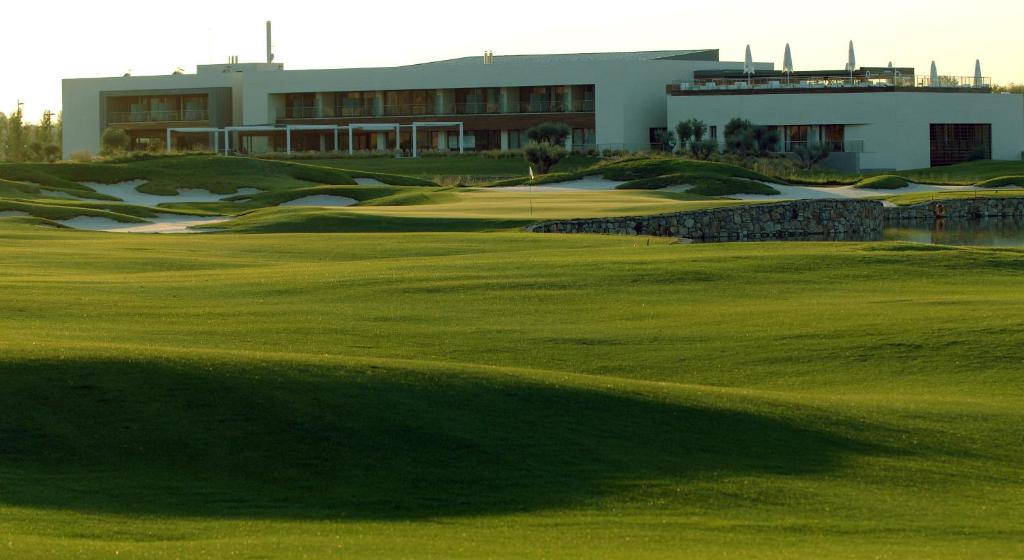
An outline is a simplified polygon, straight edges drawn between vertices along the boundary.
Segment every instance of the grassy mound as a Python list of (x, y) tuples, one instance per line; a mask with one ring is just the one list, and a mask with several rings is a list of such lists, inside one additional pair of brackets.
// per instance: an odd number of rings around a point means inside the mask
[(1024, 175), (1018, 175), (1016, 176), (1006, 176), (994, 178), (979, 182), (976, 186), (980, 188), (995, 188), (1011, 186), (1012, 187), (1024, 187)]
[[(0, 178), (12, 181), (26, 181), (76, 194), (89, 193), (85, 195), (94, 198), (105, 198), (78, 183), (83, 182), (114, 183), (132, 180), (146, 180), (138, 191), (158, 195), (175, 195), (179, 188), (198, 188), (221, 194), (235, 193), (239, 188), (248, 187), (271, 191), (319, 185), (356, 185), (353, 175), (342, 170), (320, 165), (282, 161), (203, 155), (143, 158), (111, 163), (0, 164)], [(434, 183), (417, 178), (375, 173), (356, 173), (360, 177), (373, 178), (384, 183), (405, 186), (430, 185)]]
[(855, 184), (854, 188), (862, 189), (885, 190), (895, 190), (904, 188), (908, 186), (909, 182), (902, 177), (891, 175), (880, 175), (864, 179)]
[(242, 214), (226, 222), (211, 225), (209, 229), (248, 233), (383, 233), (408, 232), (474, 232), (500, 230), (527, 226), (535, 220), (521, 220), (474, 217), (435, 217), (394, 214), (375, 214), (367, 212), (354, 212), (346, 208), (312, 207), (275, 207), (256, 210)]
[(533, 184), (546, 184), (577, 180), (589, 176), (600, 176), (608, 180), (623, 181), (630, 181), (685, 174), (698, 176), (743, 178), (762, 181), (773, 181), (770, 177), (745, 168), (719, 162), (701, 161), (665, 156), (653, 156), (604, 161), (587, 168), (570, 173), (554, 173), (538, 178)]
[(66, 220), (81, 216), (106, 218), (120, 222), (131, 223), (143, 223), (147, 221), (142, 218), (156, 216), (151, 209), (123, 204), (105, 203), (92, 204), (75, 201), (66, 202), (50, 200), (46, 201), (4, 199), (0, 198), (0, 211), (6, 211), (25, 212), (36, 218), (43, 218), (49, 220)]
[(683, 246), (608, 236), (549, 236), (518, 233), (260, 236), (116, 236), (0, 224), (0, 496), (5, 551), (9, 557), (201, 557), (674, 558), (808, 558), (1013, 557), (1023, 536), (1017, 513), (1024, 509), (1020, 395), (1021, 251), (928, 247), (911, 244), (785, 243)]
[(659, 189), (672, 186), (691, 185), (685, 192), (703, 196), (724, 196), (740, 194), (753, 194), (774, 195), (781, 194), (778, 190), (768, 185), (752, 180), (742, 179), (726, 176), (702, 175), (686, 173), (681, 173), (645, 179), (639, 179), (627, 182), (616, 188), (620, 190), (634, 190)]
[(901, 172), (901, 175), (916, 183), (969, 186), (991, 179), (1010, 176), (1024, 176), (1024, 161), (997, 161), (989, 160), (964, 163), (948, 166), (920, 169)]

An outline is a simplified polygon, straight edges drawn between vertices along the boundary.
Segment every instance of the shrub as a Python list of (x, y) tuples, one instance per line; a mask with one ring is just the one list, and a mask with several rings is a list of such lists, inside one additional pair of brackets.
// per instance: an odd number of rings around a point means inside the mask
[(718, 151), (718, 142), (712, 139), (706, 139), (691, 144), (691, 152), (694, 158), (701, 160), (707, 160)]
[(671, 152), (674, 150), (676, 143), (676, 136), (672, 131), (664, 130), (659, 130), (655, 136), (655, 144), (651, 147), (657, 151)]
[(52, 144), (46, 144), (43, 148), (43, 153), (44, 157), (47, 162), (53, 162), (61, 159), (61, 149), (58, 145), (50, 143)]
[(88, 150), (81, 150), (74, 152), (70, 155), (70, 159), (75, 162), (83, 163), (92, 162), (92, 153)]
[(563, 146), (557, 145), (553, 145), (547, 142), (530, 142), (524, 147), (523, 151), (526, 161), (536, 168), (538, 174), (547, 174), (551, 168), (564, 158), (567, 153)]
[(547, 143), (553, 145), (562, 145), (571, 133), (571, 128), (567, 125), (563, 123), (557, 123), (547, 122), (534, 126), (526, 131), (527, 137), (532, 141), (538, 144)]
[(115, 128), (107, 128), (103, 133), (101, 140), (103, 154), (108, 155), (127, 151), (130, 144), (130, 138), (124, 130)]
[(828, 157), (832, 150), (825, 144), (808, 144), (806, 145), (800, 145), (794, 148), (793, 152), (806, 169), (810, 169)]

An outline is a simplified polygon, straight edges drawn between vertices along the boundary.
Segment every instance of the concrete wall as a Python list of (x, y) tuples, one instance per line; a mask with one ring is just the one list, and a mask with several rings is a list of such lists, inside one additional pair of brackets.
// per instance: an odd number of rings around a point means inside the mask
[(845, 124), (847, 141), (863, 141), (864, 149), (860, 162), (861, 169), (908, 169), (930, 167), (930, 148), (929, 125), (933, 123), (986, 123), (992, 125), (993, 159), (1020, 160), (1024, 147), (1024, 96), (980, 93), (922, 92), (814, 93), (730, 95), (696, 95), (668, 96), (668, 121), (672, 126), (683, 119), (696, 118), (719, 127), (721, 141), (725, 124), (734, 117), (744, 118), (760, 125), (790, 125)]
[(677, 237), (703, 241), (753, 240), (852, 235), (881, 235), (884, 225), (883, 205), (876, 201), (854, 200), (810, 200), (787, 203), (746, 205), (699, 211), (646, 216), (599, 218), (548, 222), (530, 227), (530, 231), (542, 233), (580, 233)]

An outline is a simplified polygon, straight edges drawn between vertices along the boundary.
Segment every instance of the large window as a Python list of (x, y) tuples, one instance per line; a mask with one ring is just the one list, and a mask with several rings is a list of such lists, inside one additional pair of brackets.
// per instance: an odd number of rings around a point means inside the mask
[(932, 166), (941, 166), (954, 164), (977, 159), (991, 159), (991, 124), (930, 124), (930, 149)]
[(286, 94), (285, 98), (286, 114), (288, 118), (312, 118), (316, 117), (316, 96), (312, 93), (298, 93), (296, 94)]
[(784, 152), (793, 152), (797, 147), (804, 146), (808, 144), (809, 131), (810, 127), (805, 125), (790, 125), (784, 127)]

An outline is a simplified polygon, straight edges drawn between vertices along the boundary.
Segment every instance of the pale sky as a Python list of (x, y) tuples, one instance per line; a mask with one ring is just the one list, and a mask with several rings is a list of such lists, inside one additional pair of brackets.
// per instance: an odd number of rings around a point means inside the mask
[(4, 5), (0, 45), (4, 66), (0, 84), (0, 111), (10, 114), (19, 98), (25, 102), (26, 119), (36, 121), (44, 110), (61, 108), (61, 78), (157, 74), (169, 74), (179, 65), (191, 74), (197, 64), (226, 62), (228, 55), (239, 55), (243, 62), (265, 60), (264, 20), (273, 20), (276, 61), (291, 69), (390, 66), (480, 54), (487, 48), (498, 54), (560, 53), (719, 48), (723, 60), (742, 60), (746, 44), (751, 44), (755, 60), (781, 65), (785, 43), (791, 43), (796, 70), (842, 68), (846, 62), (848, 40), (854, 40), (860, 66), (914, 66), (919, 74), (927, 74), (934, 58), (941, 74), (972, 76), (975, 58), (982, 60), (983, 72), (997, 83), (1024, 82), (1024, 42), (1020, 30), (1024, 19), (1024, 0), (860, 0), (853, 2), (810, 0), (754, 2), (733, 0), (713, 0), (705, 2), (631, 0), (627, 2), (514, 0), (502, 2), (467, 1), (409, 2), (401, 0), (358, 2), (335, 0), (221, 2), (185, 0), (162, 4), (96, 0), (89, 2), (15, 2)]

